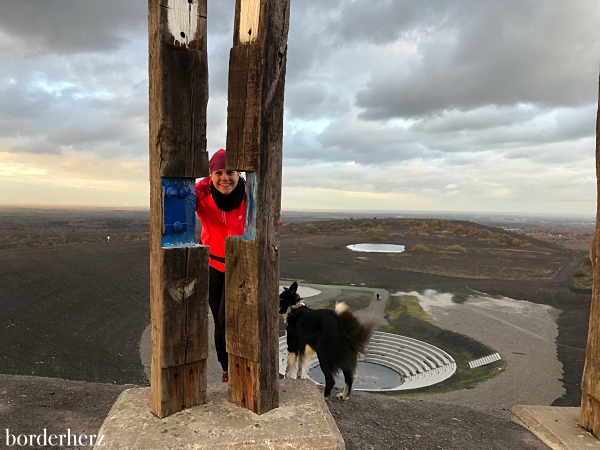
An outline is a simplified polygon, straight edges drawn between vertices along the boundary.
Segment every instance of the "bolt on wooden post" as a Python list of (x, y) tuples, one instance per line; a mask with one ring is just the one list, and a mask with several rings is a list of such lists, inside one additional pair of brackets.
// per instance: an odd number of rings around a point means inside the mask
[(281, 181), (284, 93), (290, 0), (236, 0), (233, 47), (230, 53), (228, 94), (227, 147), (227, 169), (239, 170), (247, 172), (247, 221), (244, 237), (226, 238), (226, 343), (229, 356), (229, 400), (260, 415), (279, 406), (278, 359), (279, 223), (281, 199)]
[(596, 169), (598, 192), (598, 203), (595, 232), (590, 251), (590, 257), (593, 268), (593, 284), (588, 336), (585, 364), (581, 387), (582, 391), (582, 398), (580, 412), (580, 426), (593, 433), (595, 437), (600, 438), (600, 260), (600, 141), (600, 88), (599, 95), (596, 129)]
[(150, 260), (152, 340), (151, 381), (151, 411), (161, 418), (188, 407), (206, 402), (206, 360), (208, 356), (208, 247), (195, 245), (195, 179), (209, 174), (206, 147), (206, 110), (208, 99), (208, 74), (206, 44), (206, 0), (148, 0), (149, 36), (149, 81), (150, 85), (149, 120), (150, 186)]

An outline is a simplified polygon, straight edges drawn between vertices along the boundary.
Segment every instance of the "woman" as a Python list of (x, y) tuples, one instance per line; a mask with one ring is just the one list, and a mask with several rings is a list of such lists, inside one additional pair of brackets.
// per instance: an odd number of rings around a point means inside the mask
[(244, 234), (244, 228), (246, 213), (245, 188), (245, 182), (238, 171), (226, 170), (226, 153), (225, 149), (219, 149), (210, 160), (210, 177), (204, 178), (196, 184), (196, 211), (202, 223), (201, 243), (210, 247), (209, 270), (209, 302), (215, 325), (214, 339), (218, 359), (223, 371), (222, 382), (228, 382), (228, 358), (225, 342), (225, 237), (230, 236), (240, 236)]

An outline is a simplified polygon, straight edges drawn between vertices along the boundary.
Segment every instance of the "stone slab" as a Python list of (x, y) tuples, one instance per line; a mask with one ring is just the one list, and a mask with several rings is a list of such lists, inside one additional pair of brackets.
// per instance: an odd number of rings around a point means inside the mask
[(596, 449), (600, 450), (600, 441), (590, 433), (578, 425), (580, 408), (576, 407), (535, 406), (525, 405), (517, 405), (512, 408), (511, 420), (527, 428), (549, 447), (554, 450), (571, 450)]
[(260, 416), (228, 401), (227, 385), (223, 383), (208, 385), (208, 403), (179, 412), (161, 420), (150, 412), (150, 388), (128, 389), (119, 396), (97, 434), (104, 437), (102, 443), (93, 448), (108, 450), (151, 449), (180, 449), (193, 450), (216, 449), (252, 449), (265, 450), (269, 449), (344, 450), (345, 445), (340, 432), (319, 389), (311, 380), (280, 380), (280, 407)]

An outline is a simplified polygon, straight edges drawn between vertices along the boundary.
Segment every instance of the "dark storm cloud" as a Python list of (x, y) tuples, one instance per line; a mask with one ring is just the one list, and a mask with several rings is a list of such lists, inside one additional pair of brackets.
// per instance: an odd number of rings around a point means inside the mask
[(77, 150), (84, 150), (103, 143), (128, 148), (127, 153), (138, 153), (147, 151), (145, 144), (147, 137), (147, 85), (146, 81), (130, 86), (130, 91), (117, 95), (108, 92), (105, 98), (95, 97), (94, 93), (80, 87), (69, 86), (52, 90), (44, 83), (45, 89), (37, 86), (35, 81), (25, 79), (0, 89), (0, 137), (27, 139), (31, 141), (27, 144), (18, 144), (6, 150), (12, 153), (60, 153), (60, 147), (71, 147)]
[(102, 2), (74, 0), (33, 1), (0, 1), (0, 31), (13, 43), (12, 48), (5, 46), (0, 49), (0, 137), (12, 139), (0, 150), (12, 153), (60, 154), (65, 148), (106, 153), (117, 151), (129, 156), (146, 152), (147, 130), (147, 2), (138, 0), (124, 2), (112, 0)]
[(328, 118), (337, 117), (350, 111), (351, 107), (351, 102), (343, 97), (340, 92), (316, 81), (304, 83), (300, 82), (290, 85), (286, 90), (286, 111), (291, 119), (300, 118), (307, 120), (319, 119), (324, 117)]
[[(593, 204), (593, 156), (600, 46), (596, 31), (600, 16), (600, 7), (595, 1), (579, 0), (292, 0), (285, 93), (284, 185), (301, 191), (307, 187), (329, 191), (335, 208), (357, 208), (354, 199), (362, 198), (364, 207), (385, 208), (393, 196), (409, 193), (419, 200), (408, 208), (424, 208), (425, 200), (447, 209), (487, 209), (507, 206), (513, 198), (568, 202), (580, 199)], [(109, 167), (137, 167), (144, 187), (148, 178), (142, 167), (148, 151), (147, 0), (0, 0), (0, 161), (19, 166), (24, 161), (43, 174), (46, 160), (66, 169), (76, 167), (99, 181), (108, 169), (96, 167), (98, 161), (119, 162)], [(235, 0), (208, 0), (208, 49), (210, 92), (207, 135), (210, 152), (224, 145), (226, 132), (228, 64), (233, 32)], [(343, 204), (337, 201), (339, 190), (358, 194)], [(501, 198), (505, 204), (490, 203)], [(322, 207), (315, 196), (315, 208)]]
[(70, 53), (94, 51), (111, 51), (126, 42), (125, 35), (146, 33), (147, 13), (147, 0), (141, 0), (16, 0), (1, 0), (0, 5), (0, 30), (19, 39), (23, 44), (18, 50), (25, 47), (30, 51), (38, 51), (62, 53)]
[(398, 117), (421, 117), (445, 110), (455, 109), (466, 110), (488, 105), (504, 106), (526, 103), (544, 107), (576, 106), (595, 101), (600, 44), (595, 35), (600, 12), (588, 2), (565, 2), (558, 0), (517, 0), (513, 1), (446, 2), (436, 4), (445, 14), (432, 15), (432, 19), (417, 23), (414, 28), (416, 53), (406, 64), (407, 72), (399, 74), (382, 66), (368, 87), (357, 94), (357, 105), (365, 109), (361, 117), (371, 120)]
[(539, 110), (530, 106), (504, 107), (499, 108), (493, 107), (485, 107), (467, 111), (460, 111), (456, 110), (446, 111), (433, 116), (423, 118), (410, 127), (412, 130), (426, 133), (445, 133), (457, 131), (484, 129), (509, 126), (526, 122), (533, 119), (539, 114)]

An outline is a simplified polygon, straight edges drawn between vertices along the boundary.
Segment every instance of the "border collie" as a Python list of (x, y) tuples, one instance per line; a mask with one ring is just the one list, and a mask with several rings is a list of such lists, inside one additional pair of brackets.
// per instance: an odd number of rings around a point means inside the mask
[(297, 379), (306, 378), (307, 364), (312, 354), (316, 352), (321, 369), (325, 377), (326, 383), (324, 393), (325, 398), (329, 398), (335, 382), (334, 375), (341, 370), (344, 376), (345, 384), (344, 391), (336, 396), (344, 400), (348, 399), (351, 391), (357, 364), (358, 352), (363, 353), (366, 346), (375, 328), (375, 324), (371, 322), (363, 324), (354, 317), (345, 303), (337, 303), (334, 310), (313, 310), (300, 303), (301, 298), (297, 293), (298, 283), (294, 282), (289, 288), (285, 288), (280, 295), (280, 301), (279, 312), (287, 325), (287, 342), (288, 350), (287, 359), (286, 378), (290, 378), (293, 370), (298, 362)]

